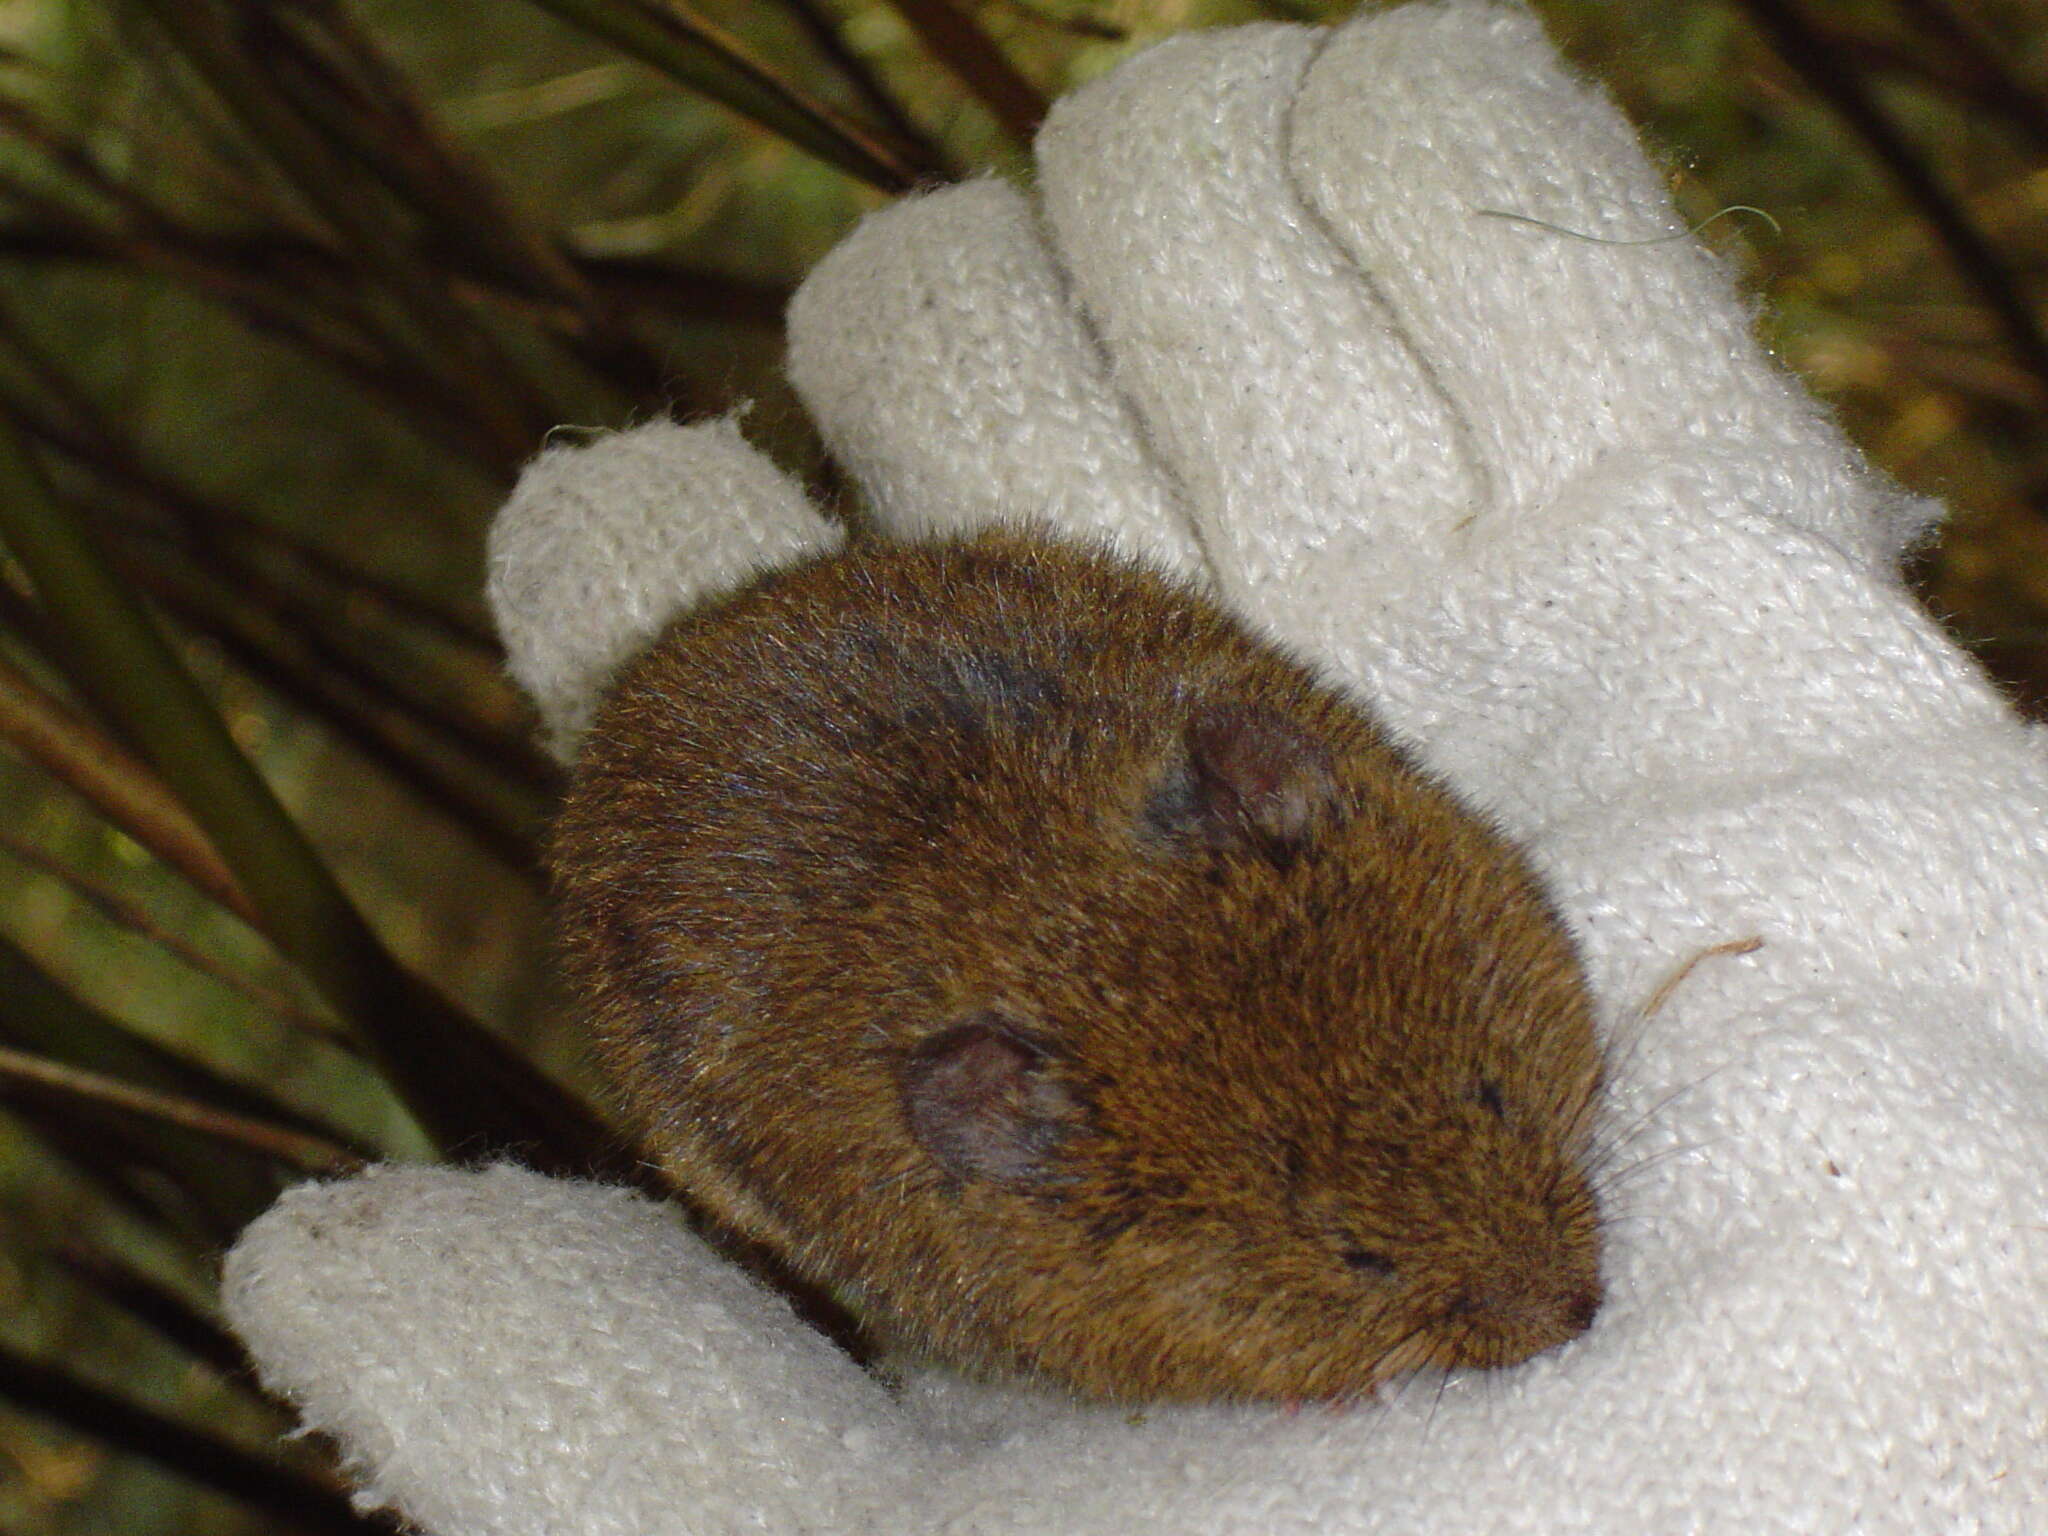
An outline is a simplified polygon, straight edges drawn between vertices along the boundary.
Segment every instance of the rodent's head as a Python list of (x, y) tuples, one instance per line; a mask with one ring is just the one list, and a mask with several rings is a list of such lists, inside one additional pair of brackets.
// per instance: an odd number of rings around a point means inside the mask
[(890, 1021), (903, 1122), (926, 1166), (903, 1172), (952, 1218), (943, 1246), (976, 1282), (952, 1305), (914, 1321), (949, 1353), (1042, 1372), (1112, 1396), (1349, 1397), (1409, 1367), (1507, 1366), (1576, 1336), (1601, 1303), (1599, 1217), (1583, 1165), (1603, 1068), (1573, 947), (1517, 854), (1384, 745), (1334, 715), (1321, 730), (1256, 704), (1197, 705), (1164, 755), (1133, 753), (1124, 791), (1093, 807), (1094, 828), (1046, 828), (1061, 851), (934, 962), (930, 1007)]

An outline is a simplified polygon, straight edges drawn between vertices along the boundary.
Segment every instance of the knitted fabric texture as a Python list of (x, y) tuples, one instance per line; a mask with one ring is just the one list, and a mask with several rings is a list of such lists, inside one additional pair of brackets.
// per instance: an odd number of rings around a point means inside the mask
[[(874, 214), (811, 277), (792, 306), (790, 371), (831, 445), (898, 531), (1040, 517), (1203, 576), (1237, 608), (1348, 685), (1532, 851), (1579, 936), (1616, 1050), (1607, 1129), (1608, 1305), (1583, 1338), (1510, 1371), (1408, 1383), (1343, 1413), (1176, 1406), (1133, 1416), (926, 1374), (891, 1396), (638, 1198), (514, 1172), (394, 1168), (289, 1194), (229, 1258), (227, 1303), (270, 1383), (349, 1450), (366, 1492), (441, 1535), (783, 1532), (1637, 1536), (1677, 1533), (2040, 1531), (2048, 1476), (2048, 1106), (2048, 747), (1908, 599), (1894, 567), (1927, 514), (1870, 472), (1823, 413), (1759, 351), (1728, 278), (1693, 240), (1614, 246), (1683, 227), (1620, 116), (1563, 68), (1522, 10), (1460, 0), (1371, 11), (1335, 32), (1266, 25), (1169, 41), (1059, 104), (1039, 138), (1038, 204), (993, 181), (935, 192)], [(651, 427), (537, 461), (494, 543), (493, 592), (515, 669), (567, 747), (608, 671), (692, 596), (830, 535), (724, 423)], [(1706, 961), (1651, 1018), (1635, 1010), (1674, 966), (1708, 946), (1757, 936), (1760, 950)]]

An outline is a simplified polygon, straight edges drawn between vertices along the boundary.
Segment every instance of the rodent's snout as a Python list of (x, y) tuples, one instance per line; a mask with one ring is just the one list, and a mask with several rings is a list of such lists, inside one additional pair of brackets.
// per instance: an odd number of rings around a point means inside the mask
[(1441, 1306), (1432, 1363), (1447, 1367), (1497, 1368), (1512, 1365), (1575, 1338), (1591, 1325), (1604, 1298), (1596, 1241), (1573, 1234), (1538, 1245), (1508, 1245), (1449, 1292)]

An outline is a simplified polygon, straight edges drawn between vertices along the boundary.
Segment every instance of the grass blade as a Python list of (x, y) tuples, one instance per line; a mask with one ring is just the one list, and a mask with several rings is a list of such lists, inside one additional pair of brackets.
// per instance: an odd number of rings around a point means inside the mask
[(545, 807), (540, 795), (507, 780), (494, 761), (473, 755), (444, 721), (396, 702), (379, 682), (338, 660), (313, 632), (280, 622), (255, 593), (210, 576), (180, 552), (153, 541), (137, 541), (121, 567), (182, 623), (218, 642), (234, 662), (301, 713), (322, 721), (349, 747), (383, 769), (422, 804), (450, 822), (514, 873), (528, 880), (537, 878), (536, 842)]
[(146, 1327), (175, 1348), (204, 1364), (223, 1380), (242, 1386), (250, 1381), (249, 1361), (241, 1346), (222, 1324), (172, 1287), (109, 1253), (72, 1244), (54, 1253), (55, 1263), (76, 1283)]
[(902, 143), (913, 148), (922, 162), (933, 168), (939, 179), (958, 180), (961, 170), (951, 164), (944, 150), (921, 130), (865, 60), (845, 41), (834, 18), (827, 14), (815, 0), (780, 0), (781, 8), (788, 13), (821, 56), (841, 75), (870, 112)]
[(408, 350), (422, 371), (461, 393), (465, 406), (499, 447), (509, 465), (519, 463), (560, 413), (536, 392), (526, 374), (449, 292), (441, 275), (418, 261), (407, 232), (393, 222), (387, 200), (310, 126), (272, 78), (263, 59), (242, 47), (234, 22), (214, 0), (126, 0), (146, 13), (310, 207), (344, 240), (352, 259), (419, 329), (420, 343)]
[(0, 419), (0, 533), (34, 584), (44, 612), (83, 688), (143, 751), (192, 812), (247, 892), (261, 929), (363, 1038), (403, 1101), (443, 1149), (475, 1155), (515, 1149), (543, 1166), (573, 1170), (630, 1167), (592, 1112), (395, 962), (230, 737), (213, 707), (174, 656), (157, 627), (53, 494), (11, 422)]
[(181, 1128), (265, 1158), (304, 1174), (337, 1177), (360, 1170), (368, 1159), (322, 1137), (209, 1105), (191, 1097), (144, 1088), (115, 1077), (65, 1065), (49, 1058), (0, 1046), (0, 1079), (32, 1091), (43, 1090), (59, 1100), (82, 1101)]
[(975, 19), (950, 0), (889, 0), (927, 50), (967, 86), (1020, 149), (1027, 151), (1048, 107), (1044, 96), (1028, 82)]
[(624, 53), (646, 63), (694, 93), (705, 96), (854, 177), (887, 192), (902, 192), (935, 173), (938, 168), (921, 164), (882, 137), (796, 87), (750, 55), (736, 40), (678, 5), (657, 0), (531, 0), (535, 4), (578, 29), (602, 38)]
[(280, 1465), (154, 1409), (146, 1408), (0, 1343), (0, 1398), (129, 1454), (141, 1456), (178, 1475), (222, 1492), (278, 1520), (286, 1528), (313, 1536), (390, 1536), (396, 1528), (386, 1517), (357, 1515), (344, 1494), (304, 1473)]
[[(194, 1111), (211, 1111), (222, 1119), (258, 1122), (306, 1139), (301, 1151), (315, 1151), (323, 1143), (359, 1163), (375, 1158), (376, 1150), (289, 1106), (263, 1090), (230, 1079), (147, 1038), (82, 1001), (60, 985), (10, 939), (0, 935), (0, 1031), (20, 1050), (139, 1091), (186, 1102)], [(14, 1082), (38, 1081), (48, 1088), (66, 1087), (55, 1076), (11, 1060), (6, 1075)], [(183, 1110), (171, 1105), (144, 1107), (138, 1099), (126, 1107), (172, 1124)], [(98, 1088), (80, 1079), (68, 1085), (80, 1093)], [(111, 1089), (100, 1101), (112, 1102)]]
[[(283, 1184), (274, 1165), (239, 1148), (226, 1148), (186, 1128), (145, 1121), (96, 1105), (69, 1104), (52, 1116), (45, 1096), (0, 1078), (0, 1099), (39, 1132), (51, 1129), (50, 1144), (82, 1168), (133, 1194), (161, 1221), (201, 1244), (224, 1244), (272, 1201)], [(124, 1031), (59, 987), (10, 942), (0, 939), (0, 1043), (143, 1081), (190, 1080), (183, 1069), (190, 1065)]]
[(157, 775), (94, 725), (49, 696), (23, 674), (0, 657), (0, 736), (25, 758), (80, 795), (115, 826), (161, 860), (202, 893), (253, 926), (259, 926), (256, 908), (209, 838)]
[(148, 942), (202, 975), (241, 995), (258, 1009), (294, 1029), (352, 1051), (361, 1049), (332, 1019), (306, 1009), (289, 996), (263, 984), (157, 921), (141, 904), (95, 880), (9, 830), (0, 827), (0, 850), (57, 882), (107, 922)]
[(210, 545), (238, 557), (236, 573), (246, 580), (257, 567), (245, 548), (269, 554), (332, 596), (327, 611), (342, 618), (366, 604), (422, 628), (476, 658), (487, 658), (495, 665), (500, 653), (493, 635), (469, 616), (348, 564), (332, 554), (248, 512), (199, 493), (148, 457), (68, 372), (33, 339), (6, 306), (0, 304), (0, 340), (26, 374), (22, 389), (0, 397), (0, 403), (13, 411), (20, 427), (108, 486), (144, 500), (176, 526), (190, 542)]
[(239, 1), (242, 26), (295, 105), (338, 152), (358, 162), (418, 223), (420, 244), (433, 264), (465, 268), (540, 309), (537, 318), (589, 367), (629, 398), (664, 393), (672, 372), (662, 357), (634, 335), (552, 238), (529, 226), (497, 183), (445, 136), (400, 74), (339, 6), (316, 0), (285, 8)]

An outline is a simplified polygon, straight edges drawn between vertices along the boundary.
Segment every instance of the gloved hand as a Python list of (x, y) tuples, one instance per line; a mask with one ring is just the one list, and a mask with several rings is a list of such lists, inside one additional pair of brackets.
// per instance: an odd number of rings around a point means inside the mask
[[(1172, 1406), (1137, 1416), (923, 1374), (892, 1396), (638, 1197), (516, 1172), (394, 1168), (290, 1193), (230, 1257), (227, 1299), (268, 1380), (345, 1447), (367, 1493), (442, 1536), (506, 1532), (1313, 1533), (2017, 1532), (2039, 1528), (2048, 1440), (2048, 750), (1905, 595), (1894, 563), (1926, 511), (1876, 479), (1813, 403), (1760, 353), (1726, 277), (1693, 240), (1623, 245), (1681, 227), (1625, 124), (1558, 63), (1527, 13), (1474, 0), (1434, 0), (1366, 14), (1334, 33), (1270, 25), (1175, 39), (1059, 104), (1040, 138), (1038, 204), (993, 181), (944, 190), (875, 214), (814, 273), (791, 309), (791, 373), (834, 450), (898, 531), (1032, 515), (1190, 571), (1348, 685), (1532, 851), (1579, 936), (1615, 1042), (1605, 1171), (1609, 1303), (1585, 1337), (1510, 1371), (1402, 1390), (1342, 1412)], [(720, 424), (648, 427), (538, 459), (499, 521), (493, 592), (516, 672), (567, 749), (612, 667), (697, 594), (833, 537), (788, 481)], [(1687, 956), (1753, 934), (1761, 949), (1705, 963), (1649, 1018), (1637, 1006)]]

